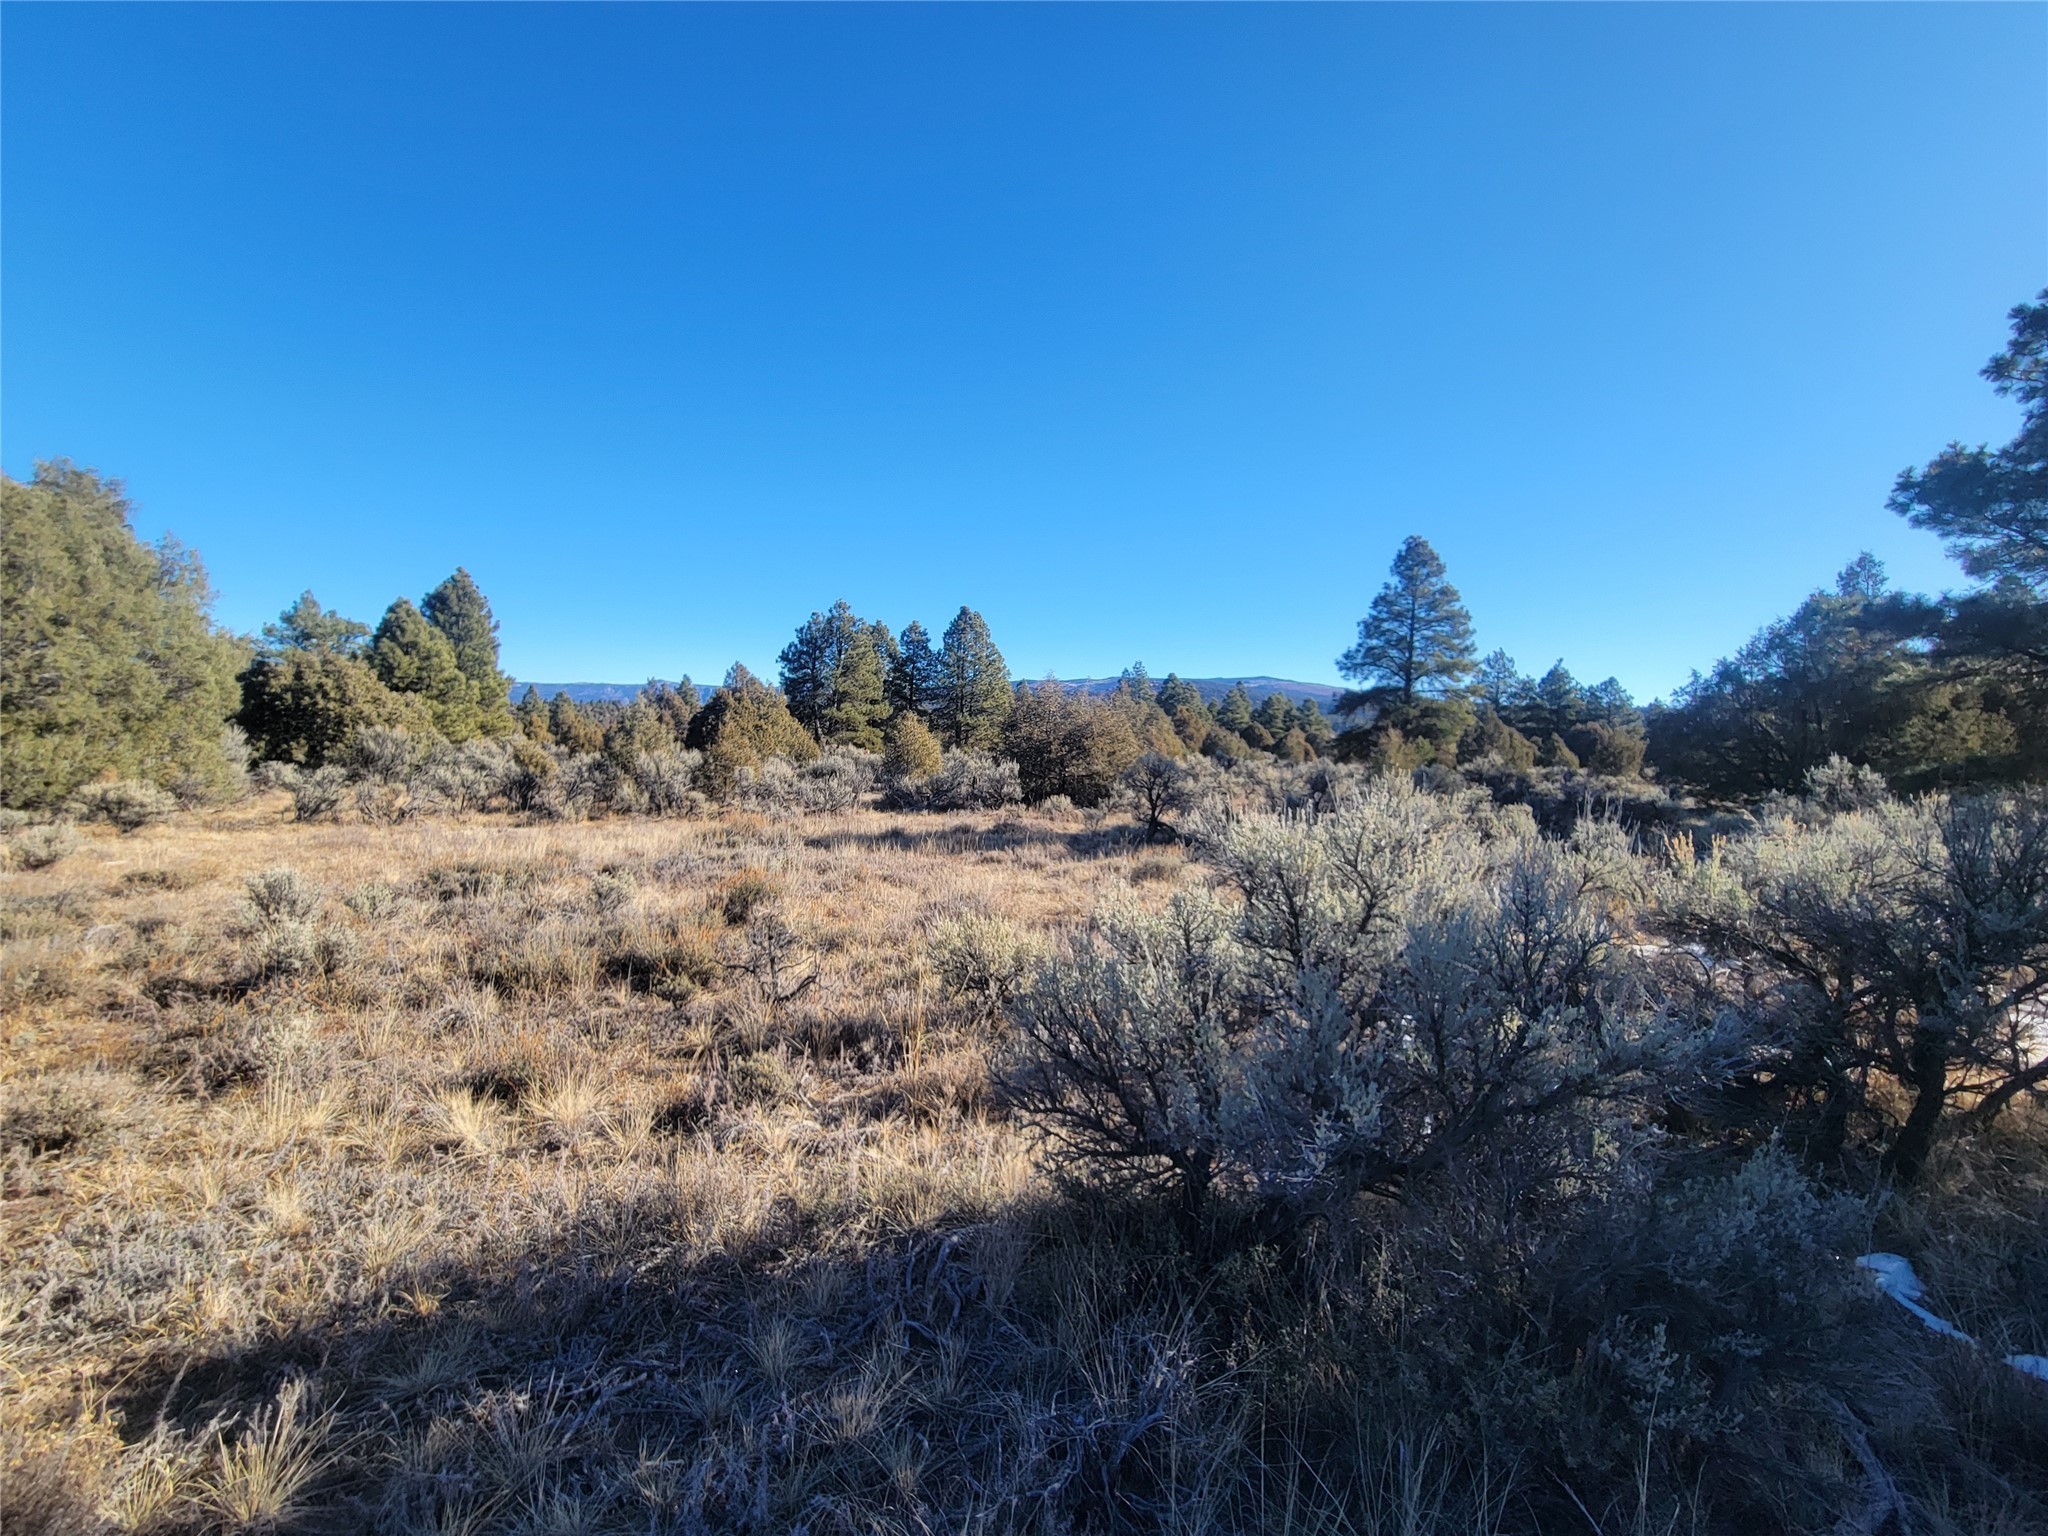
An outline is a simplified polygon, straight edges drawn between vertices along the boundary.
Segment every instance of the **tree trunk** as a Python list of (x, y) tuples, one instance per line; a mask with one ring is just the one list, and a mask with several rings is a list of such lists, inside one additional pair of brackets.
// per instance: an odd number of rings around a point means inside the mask
[(1944, 1035), (1922, 1028), (1916, 1030), (1910, 1061), (1909, 1080), (1916, 1097), (1906, 1120), (1884, 1160), (1884, 1171), (1900, 1184), (1914, 1183), (1930, 1155), (1946, 1099), (1948, 1054), (1947, 1041)]

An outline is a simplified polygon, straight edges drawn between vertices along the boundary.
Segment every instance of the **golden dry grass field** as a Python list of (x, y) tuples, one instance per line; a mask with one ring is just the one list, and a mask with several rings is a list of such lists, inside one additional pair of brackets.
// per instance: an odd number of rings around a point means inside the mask
[(277, 794), (122, 837), (103, 831), (53, 869), (5, 875), (5, 1279), (0, 1355), (17, 1521), (40, 1499), (102, 1511), (118, 1528), (647, 1529), (651, 1509), (691, 1522), (831, 1528), (999, 1517), (1019, 1488), (974, 1486), (974, 1472), (1037, 1459), (1055, 1480), (1068, 1427), (1029, 1422), (1081, 1364), (1135, 1375), (1092, 1384), (1108, 1400), (1143, 1394), (1149, 1338), (1103, 1353), (1092, 1330), (1121, 1328), (1124, 1303), (1061, 1289), (1035, 1339), (1009, 1339), (1031, 1226), (1032, 1157), (1018, 1130), (989, 1113), (987, 1055), (1001, 994), (1032, 947), (1082, 919), (1109, 889), (1168, 889), (1188, 865), (1075, 815), (825, 816), (523, 826), (495, 816), (378, 826), (297, 825)]

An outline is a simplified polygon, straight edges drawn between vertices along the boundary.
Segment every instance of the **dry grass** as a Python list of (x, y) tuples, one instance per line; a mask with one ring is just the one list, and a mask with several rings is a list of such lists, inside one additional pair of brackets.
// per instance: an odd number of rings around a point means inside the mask
[[(367, 825), (294, 824), (282, 795), (120, 836), (94, 831), (59, 865), (0, 876), (0, 1260), (0, 1501), (4, 1530), (659, 1531), (1430, 1531), (1527, 1529), (1549, 1469), (1497, 1465), (1425, 1424), (1377, 1419), (1364, 1366), (1305, 1345), (1330, 1302), (1315, 1286), (1258, 1318), (1278, 1290), (1256, 1274), (1197, 1275), (1209, 1311), (1192, 1312), (1160, 1233), (1052, 1200), (1021, 1131), (992, 1110), (988, 1071), (1020, 964), (1112, 895), (1161, 902), (1200, 866), (1110, 826), (1012, 812), (527, 825), (493, 817)], [(1960, 1315), (1991, 1336), (2002, 1298), (1963, 1291), (1967, 1251), (2015, 1197), (1945, 1173), (1984, 1210), (1916, 1221)], [(1955, 1514), (1921, 1507), (1930, 1529), (2040, 1529), (2021, 1485), (1954, 1490)], [(1679, 1502), (1654, 1508), (1595, 1519), (1606, 1531), (1713, 1529)], [(2014, 1384), (1972, 1378), (1955, 1387), (1994, 1423)], [(1319, 1425), (1267, 1411), (1278, 1400), (1321, 1403)], [(2011, 1264), (2035, 1263), (2039, 1242), (2008, 1238)]]
[(803, 1506), (935, 1511), (957, 1463), (910, 1421), (973, 1374), (965, 1331), (940, 1369), (915, 1357), (935, 1317), (1009, 1293), (1035, 1176), (1019, 1134), (988, 1115), (986, 1000), (946, 995), (926, 958), (927, 934), (962, 915), (1040, 937), (1080, 920), (1141, 850), (1022, 817), (877, 815), (530, 826), (495, 818), (342, 826), (297, 824), (275, 796), (120, 837), (93, 833), (60, 866), (5, 876), (4, 1239), (0, 1356), (17, 1491), (62, 1456), (81, 1528), (645, 1529), (648, 1504), (677, 1497), (709, 1521), (771, 1526)]

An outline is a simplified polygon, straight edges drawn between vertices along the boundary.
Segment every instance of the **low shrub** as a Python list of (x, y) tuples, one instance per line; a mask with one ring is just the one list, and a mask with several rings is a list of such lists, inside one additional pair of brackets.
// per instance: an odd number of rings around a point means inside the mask
[(77, 792), (69, 803), (71, 814), (80, 821), (105, 821), (124, 834), (131, 834), (147, 826), (165, 820), (179, 809), (177, 799), (164, 789), (145, 781), (127, 780), (91, 785)]

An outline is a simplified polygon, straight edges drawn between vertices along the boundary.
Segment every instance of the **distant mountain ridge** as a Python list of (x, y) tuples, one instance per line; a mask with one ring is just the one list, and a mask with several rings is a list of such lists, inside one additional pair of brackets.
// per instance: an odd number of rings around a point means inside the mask
[[(1183, 679), (1198, 690), (1205, 701), (1213, 704), (1241, 682), (1255, 705), (1275, 692), (1296, 703), (1311, 699), (1327, 713), (1343, 690), (1340, 686), (1261, 676)], [(514, 681), (509, 694), (515, 702), (532, 686), (543, 699), (551, 699), (558, 693), (566, 693), (574, 702), (631, 702), (648, 684), (585, 682), (557, 683)], [(1120, 679), (1112, 677), (1061, 681), (1067, 689), (1095, 694), (1114, 692)], [(700, 685), (707, 697), (711, 687)]]

